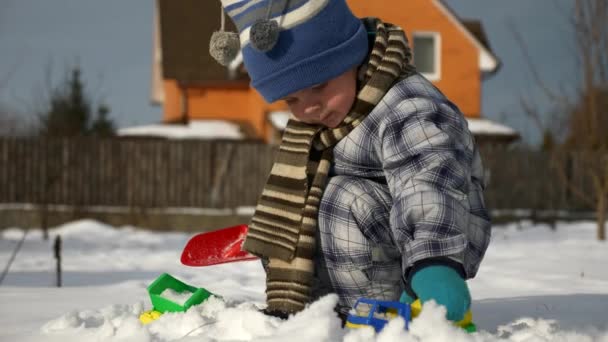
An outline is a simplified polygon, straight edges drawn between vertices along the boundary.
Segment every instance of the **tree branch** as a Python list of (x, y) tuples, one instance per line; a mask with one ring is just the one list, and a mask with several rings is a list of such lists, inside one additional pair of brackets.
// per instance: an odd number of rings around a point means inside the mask
[(564, 150), (558, 149), (551, 153), (551, 159), (553, 163), (554, 168), (557, 172), (558, 177), (563, 184), (576, 196), (587, 204), (593, 207), (595, 206), (594, 200), (589, 198), (582, 190), (574, 185), (568, 178), (566, 174), (564, 169), (566, 163), (559, 160), (559, 155), (564, 153)]
[(549, 87), (546, 84), (542, 79), (532, 61), (532, 59), (527, 46), (524, 41), (520, 33), (515, 26), (513, 22), (509, 20), (507, 23), (507, 25), (512, 33), (521, 50), (524, 55), (524, 60), (532, 76), (534, 81), (537, 85), (550, 100), (558, 103), (565, 104), (562, 98), (553, 92), (553, 90)]

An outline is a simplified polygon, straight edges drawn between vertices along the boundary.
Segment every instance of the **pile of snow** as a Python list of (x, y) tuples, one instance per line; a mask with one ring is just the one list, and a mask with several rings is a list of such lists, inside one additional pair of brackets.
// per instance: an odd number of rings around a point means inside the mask
[(241, 139), (245, 138), (237, 124), (228, 121), (216, 120), (194, 120), (185, 125), (179, 124), (156, 124), (122, 128), (118, 130), (118, 136), (124, 136), (155, 137), (171, 139)]
[(193, 293), (186, 290), (182, 292), (177, 292), (177, 291), (170, 288), (167, 288), (160, 293), (160, 296), (172, 302), (181, 305), (179, 306), (183, 306), (186, 301), (191, 297)]
[[(477, 277), (469, 282), (473, 298), (474, 320), (480, 331), (469, 335), (446, 321), (444, 308), (429, 303), (425, 304), (422, 315), (411, 323), (409, 332), (404, 330), (404, 320), (392, 320), (381, 333), (376, 333), (370, 328), (352, 330), (340, 328), (340, 322), (333, 312), (338, 297), (329, 295), (313, 303), (305, 310), (284, 321), (261, 314), (259, 309), (264, 307), (264, 273), (259, 262), (251, 261), (200, 268), (185, 267), (179, 263), (180, 252), (190, 236), (184, 233), (158, 233), (127, 227), (114, 227), (84, 219), (53, 229), (49, 241), (44, 241), (39, 230), (31, 230), (0, 289), (0, 341), (133, 341), (137, 342), (180, 341), (339, 341), (356, 342), (379, 341), (471, 341), (589, 341), (608, 342), (608, 268), (604, 266), (608, 257), (608, 245), (594, 240), (596, 227), (593, 222), (559, 223), (555, 232), (545, 225), (518, 224), (495, 227), (491, 245)], [(222, 299), (213, 297), (183, 313), (167, 313), (148, 325), (142, 325), (138, 319), (140, 314), (152, 308), (146, 287), (164, 271), (187, 283), (221, 295)], [(25, 231), (15, 228), (2, 231), (0, 242), (0, 263), (5, 264)], [(63, 241), (63, 288), (52, 287), (55, 282), (52, 240), (60, 234)]]

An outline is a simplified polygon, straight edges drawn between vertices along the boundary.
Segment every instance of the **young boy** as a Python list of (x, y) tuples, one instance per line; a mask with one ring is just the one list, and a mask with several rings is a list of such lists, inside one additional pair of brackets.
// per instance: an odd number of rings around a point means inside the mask
[[(313, 299), (330, 291), (339, 296), (338, 311), (344, 316), (359, 297), (411, 302), (418, 297), (423, 302), (433, 300), (447, 308), (447, 319), (459, 321), (469, 308), (471, 300), (465, 280), (475, 276), (490, 239), (490, 220), (483, 201), (483, 171), (479, 154), (462, 112), (410, 65), (411, 53), (402, 29), (374, 18), (356, 19), (344, 0), (222, 0), (223, 6), (238, 28), (242, 55), (254, 88), (269, 102), (284, 100), (297, 120), (289, 121), (274, 165), (251, 222), (243, 249), (267, 259), (267, 313), (283, 317), (300, 310)], [(218, 56), (221, 41), (211, 43), (213, 55)]]

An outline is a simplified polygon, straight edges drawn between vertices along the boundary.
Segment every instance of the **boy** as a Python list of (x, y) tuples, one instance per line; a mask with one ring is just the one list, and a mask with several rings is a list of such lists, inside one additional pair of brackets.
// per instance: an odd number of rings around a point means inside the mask
[[(313, 299), (328, 292), (338, 293), (338, 311), (343, 318), (359, 297), (411, 302), (415, 297), (424, 302), (433, 300), (447, 308), (447, 319), (457, 321), (463, 318), (472, 301), (465, 280), (475, 276), (490, 239), (490, 220), (483, 202), (483, 173), (480, 158), (462, 112), (410, 65), (411, 53), (403, 30), (374, 18), (356, 19), (343, 0), (222, 0), (223, 7), (239, 29), (241, 51), (254, 88), (269, 102), (285, 100), (296, 119), (288, 122), (276, 160), (249, 227), (249, 232), (243, 248), (267, 260), (267, 313), (282, 317), (300, 310)], [(211, 44), (211, 53), (226, 62), (231, 54), (229, 38), (214, 37)]]

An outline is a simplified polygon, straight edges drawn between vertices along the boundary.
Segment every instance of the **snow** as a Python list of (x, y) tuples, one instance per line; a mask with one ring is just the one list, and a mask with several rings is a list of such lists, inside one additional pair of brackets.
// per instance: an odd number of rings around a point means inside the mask
[(288, 111), (274, 111), (269, 114), (270, 120), (273, 126), (274, 127), (279, 130), (282, 131), (285, 129), (290, 118), (292, 118), (292, 113)]
[[(0, 341), (129, 341), (142, 342), (183, 341), (345, 341), (349, 342), (386, 341), (561, 341), (568, 342), (589, 341), (608, 342), (608, 246), (595, 240), (595, 222), (558, 222), (554, 231), (547, 225), (534, 225), (527, 221), (494, 227), (492, 242), (477, 277), (469, 282), (473, 298), (473, 315), (480, 332), (469, 335), (444, 320), (445, 310), (431, 302), (426, 304), (420, 317), (414, 320), (406, 333), (402, 319), (394, 319), (378, 335), (370, 328), (351, 330), (340, 328), (340, 322), (332, 311), (338, 297), (329, 295), (313, 303), (305, 310), (285, 321), (263, 315), (257, 309), (264, 307), (264, 275), (259, 261), (250, 261), (199, 268), (186, 267), (179, 263), (181, 251), (191, 234), (152, 232), (132, 227), (114, 227), (91, 220), (82, 220), (54, 228), (48, 241), (42, 240), (41, 230), (31, 230), (0, 288)], [(142, 325), (138, 319), (140, 313), (152, 309), (146, 287), (165, 271), (191, 285), (222, 295), (223, 299), (213, 297), (183, 313), (167, 313), (148, 325)], [(17, 227), (0, 231), (0, 265), (4, 266), (25, 231)], [(56, 289), (52, 243), (59, 233), (63, 239), (63, 287)]]
[(499, 135), (514, 136), (518, 134), (515, 130), (507, 126), (487, 119), (479, 118), (466, 118), (468, 125), (470, 131), (475, 135)]
[(118, 130), (118, 135), (123, 136), (132, 136), (155, 137), (175, 139), (243, 139), (244, 137), (238, 125), (227, 121), (219, 120), (194, 120), (185, 125), (179, 124), (155, 124), (123, 128)]
[(160, 295), (160, 296), (182, 306), (183, 306), (186, 301), (191, 297), (193, 293), (188, 291), (180, 292), (178, 292), (172, 289), (168, 288), (167, 287)]

